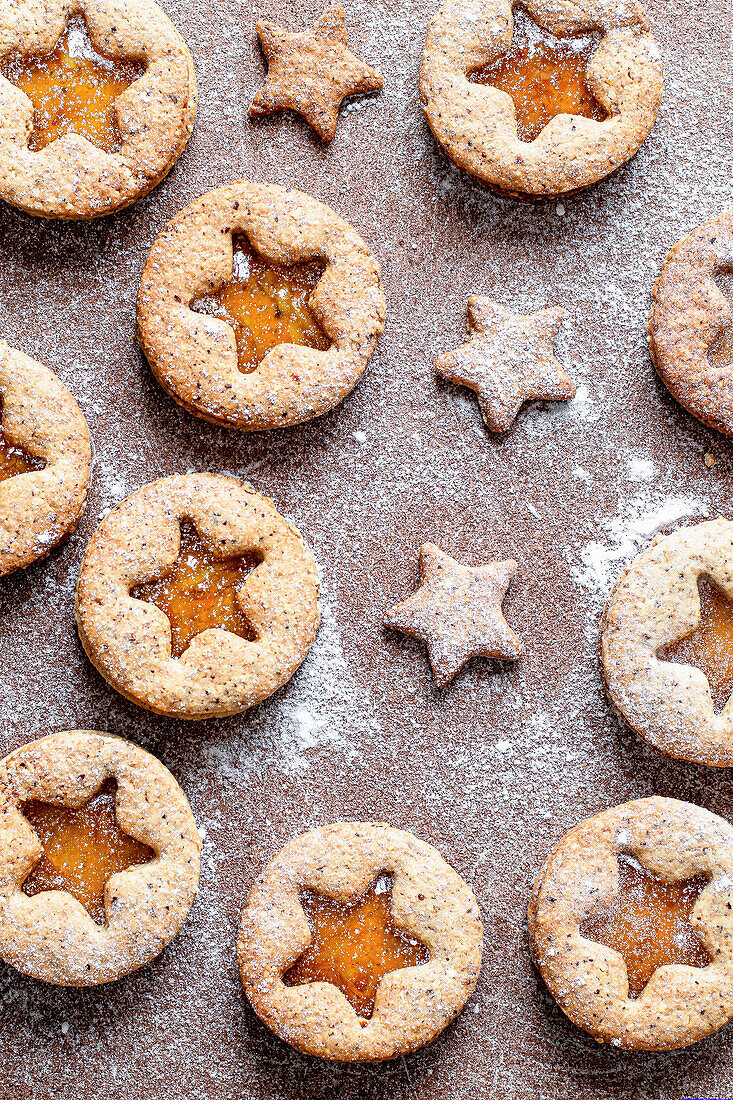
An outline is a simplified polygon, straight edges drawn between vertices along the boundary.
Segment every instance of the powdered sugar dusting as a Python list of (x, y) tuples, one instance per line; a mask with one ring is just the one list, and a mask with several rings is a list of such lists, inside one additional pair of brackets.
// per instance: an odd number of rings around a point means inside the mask
[[(118, 215), (87, 226), (46, 222), (0, 208), (0, 326), (4, 339), (55, 369), (78, 399), (91, 429), (96, 459), (87, 514), (72, 541), (26, 573), (2, 580), (0, 726), (5, 750), (55, 728), (92, 727), (130, 736), (160, 756), (182, 784), (205, 835), (201, 891), (184, 930), (156, 962), (114, 986), (81, 992), (40, 986), (0, 968), (2, 1098), (64, 1096), (233, 1100), (444, 1100), (726, 1096), (733, 1091), (733, 1049), (725, 1032), (686, 1052), (636, 1055), (601, 1047), (567, 1022), (533, 973), (523, 928), (532, 881), (552, 845), (580, 819), (609, 806), (653, 792), (686, 798), (733, 819), (729, 781), (720, 774), (658, 758), (611, 715), (596, 665), (598, 623), (607, 593), (626, 564), (662, 529), (720, 514), (730, 516), (731, 443), (682, 412), (655, 379), (644, 335), (652, 282), (673, 241), (733, 203), (733, 120), (725, 91), (731, 83), (730, 12), (721, 2), (646, 5), (665, 63), (665, 92), (658, 123), (634, 160), (596, 188), (557, 202), (526, 204), (493, 195), (452, 167), (435, 148), (417, 100), (417, 74), (431, 3), (351, 0), (345, 10), (351, 48), (384, 75), (384, 92), (345, 106), (333, 144), (325, 148), (291, 115), (249, 123), (246, 107), (265, 70), (253, 26), (262, 17), (294, 29), (316, 20), (322, 9), (311, 3), (260, 7), (223, 0), (214, 8), (172, 1), (165, 8), (193, 49), (200, 91), (197, 128), (176, 169), (149, 197)], [(246, 435), (208, 425), (179, 409), (156, 385), (134, 341), (136, 286), (150, 246), (165, 222), (195, 197), (238, 176), (302, 188), (351, 221), (381, 263), (388, 304), (387, 327), (364, 378), (344, 404), (320, 420), (286, 431)], [(127, 704), (90, 669), (77, 640), (72, 612), (77, 563), (102, 511), (153, 478), (191, 469), (231, 473), (268, 495), (310, 543), (322, 568), (324, 625), (312, 651), (289, 685), (245, 716), (202, 724), (169, 722)], [(269, 1034), (242, 1002), (233, 943), (243, 896), (262, 867), (293, 834), (341, 818), (387, 821), (434, 844), (476, 890), (487, 932), (482, 976), (468, 1009), (431, 1047), (391, 1064), (364, 1067), (325, 1065), (295, 1054)], [(519, 570), (503, 607), (526, 652), (516, 664), (475, 659), (442, 691), (435, 690), (422, 644), (381, 627), (383, 612), (416, 589), (418, 547), (429, 540), (466, 565), (514, 557)], [(481, 294), (520, 314), (560, 305), (567, 313), (554, 353), (579, 387), (574, 401), (528, 404), (504, 436), (486, 432), (474, 394), (434, 376), (435, 358), (465, 341), (466, 303)]]
[[(705, 501), (691, 497), (672, 497), (658, 498), (638, 497), (625, 501), (620, 513), (601, 524), (605, 536), (604, 540), (590, 540), (577, 551), (581, 564), (571, 566), (571, 574), (576, 583), (598, 597), (608, 595), (623, 568), (649, 541), (653, 535), (685, 519), (701, 519), (709, 515), (709, 505)], [(570, 562), (575, 561), (576, 551), (568, 550)]]

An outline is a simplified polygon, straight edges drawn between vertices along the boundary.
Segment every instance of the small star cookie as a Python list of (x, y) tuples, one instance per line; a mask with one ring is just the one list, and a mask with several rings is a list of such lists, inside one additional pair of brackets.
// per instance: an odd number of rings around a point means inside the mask
[(484, 421), (491, 431), (508, 431), (523, 403), (529, 400), (569, 400), (576, 394), (575, 384), (553, 355), (553, 344), (566, 311), (556, 306), (530, 315), (513, 314), (489, 298), (473, 296), (468, 301), (468, 343), (437, 359), (435, 370), (443, 377), (474, 390), (477, 394)]
[(512, 560), (493, 562), (477, 567), (462, 566), (432, 543), (426, 543), (420, 549), (420, 586), (414, 594), (388, 611), (383, 621), (386, 625), (426, 642), (436, 684), (441, 687), (449, 682), (470, 657), (477, 655), (514, 660), (522, 655), (522, 643), (504, 620), (501, 605), (518, 565)]
[(340, 105), (346, 96), (380, 90), (383, 84), (382, 77), (348, 50), (344, 8), (339, 4), (330, 6), (308, 32), (288, 33), (273, 23), (258, 22), (256, 27), (269, 68), (265, 84), (256, 94), (250, 108), (250, 117), (264, 116), (275, 111), (292, 110), (301, 115), (324, 141), (331, 141), (335, 135)]

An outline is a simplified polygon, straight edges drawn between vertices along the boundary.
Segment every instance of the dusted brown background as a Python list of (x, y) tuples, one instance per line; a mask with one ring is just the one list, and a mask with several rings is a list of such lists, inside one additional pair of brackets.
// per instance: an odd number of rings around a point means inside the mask
[[(164, 5), (190, 45), (198, 71), (200, 106), (194, 137), (170, 177), (132, 209), (89, 225), (37, 221), (5, 206), (0, 209), (0, 335), (58, 372), (78, 399), (92, 431), (96, 457), (88, 509), (75, 538), (43, 563), (0, 582), (1, 750), (61, 728), (89, 727), (129, 736), (160, 756), (182, 783), (206, 836), (200, 894), (183, 932), (157, 961), (119, 983), (89, 991), (55, 989), (0, 967), (0, 1096), (13, 1100), (216, 1097), (220, 1100), (404, 1100), (446, 1097), (532, 1099), (733, 1097), (733, 1033), (728, 1029), (687, 1051), (654, 1056), (603, 1049), (565, 1020), (538, 982), (527, 952), (525, 908), (533, 879), (551, 845), (578, 820), (618, 802), (653, 793), (683, 797), (733, 819), (730, 774), (660, 759), (612, 717), (600, 687), (595, 656), (598, 620), (610, 583), (653, 532), (677, 522), (730, 511), (731, 444), (685, 415), (654, 379), (643, 330), (652, 282), (674, 240), (733, 203), (731, 17), (725, 0), (653, 0), (648, 9), (665, 58), (666, 89), (658, 124), (636, 158), (613, 178), (574, 198), (532, 205), (496, 197), (452, 168), (434, 145), (417, 100), (417, 72), (432, 0), (349, 0), (347, 17), (352, 47), (384, 74), (384, 92), (344, 109), (333, 145), (325, 147), (292, 115), (251, 124), (246, 108), (264, 70), (253, 26), (264, 15), (297, 29), (322, 11), (316, 1), (260, 7), (234, 0), (179, 2)], [(356, 393), (329, 415), (297, 429), (248, 436), (210, 426), (180, 411), (154, 382), (134, 339), (136, 286), (150, 246), (163, 224), (191, 199), (240, 176), (300, 187), (331, 205), (363, 234), (381, 263), (388, 304), (388, 328)], [(188, 725), (156, 718), (127, 704), (100, 679), (82, 655), (72, 616), (73, 589), (83, 546), (104, 510), (155, 477), (192, 469), (223, 471), (248, 479), (297, 525), (316, 553), (323, 579), (323, 628), (303, 668), (276, 697), (239, 718)], [(243, 894), (262, 865), (296, 832), (342, 818), (387, 820), (433, 843), (477, 891), (486, 925), (485, 962), (477, 991), (460, 1018), (431, 1048), (380, 1067), (331, 1066), (296, 1054), (265, 1030), (243, 1002), (233, 944)], [(505, 608), (527, 651), (517, 667), (476, 659), (442, 692), (433, 687), (423, 646), (380, 627), (383, 610), (415, 588), (418, 546), (428, 538), (469, 564), (512, 555), (521, 569)], [(528, 406), (505, 438), (486, 433), (473, 395), (433, 376), (434, 357), (464, 339), (466, 299), (472, 293), (488, 294), (517, 311), (561, 304), (569, 311), (557, 353), (581, 384), (574, 403)], [(719, 458), (712, 471), (703, 465), (705, 451)]]

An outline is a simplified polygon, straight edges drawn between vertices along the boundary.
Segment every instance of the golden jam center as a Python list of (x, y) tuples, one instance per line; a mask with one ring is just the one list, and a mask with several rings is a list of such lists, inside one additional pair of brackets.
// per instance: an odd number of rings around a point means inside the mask
[(222, 628), (249, 640), (257, 638), (254, 630), (242, 611), (237, 600), (237, 589), (262, 560), (262, 556), (254, 552), (238, 557), (222, 560), (216, 558), (200, 537), (192, 524), (182, 522), (179, 558), (163, 576), (139, 585), (129, 592), (133, 598), (155, 604), (170, 620), (172, 657), (178, 658), (184, 653), (195, 636), (210, 628)]
[(45, 462), (41, 459), (29, 454), (19, 447), (9, 443), (0, 432), (0, 482), (23, 473), (41, 470), (45, 467)]
[(96, 795), (78, 809), (57, 806), (38, 801), (29, 801), (21, 804), (21, 811), (35, 830), (43, 846), (43, 854), (23, 883), (23, 890), (29, 897), (48, 890), (63, 890), (73, 895), (84, 907), (98, 924), (105, 924), (104, 894), (106, 882), (114, 873), (149, 862), (156, 855), (151, 848), (122, 832), (117, 823), (115, 809), (116, 783), (108, 780)]
[(733, 604), (721, 589), (704, 577), (698, 583), (700, 599), (700, 621), (696, 629), (685, 638), (659, 651), (658, 657), (665, 661), (692, 665), (702, 671), (707, 678), (715, 711), (721, 711), (733, 692)]
[(334, 985), (345, 995), (357, 1014), (365, 1020), (372, 1017), (378, 983), (383, 976), (393, 971), (426, 963), (430, 954), (424, 945), (395, 926), (392, 919), (392, 887), (390, 877), (382, 875), (360, 898), (348, 903), (338, 902), (310, 891), (302, 891), (300, 900), (311, 930), (312, 943), (282, 978), (286, 985), (295, 986), (316, 982), (327, 982)]
[(618, 859), (619, 873), (619, 893), (611, 902), (600, 905), (581, 926), (580, 933), (584, 937), (612, 948), (622, 956), (627, 968), (630, 998), (638, 998), (658, 967), (671, 964), (684, 964), (698, 968), (706, 966), (711, 960), (690, 922), (691, 911), (708, 880), (701, 876), (670, 884), (653, 875), (631, 856), (621, 854)]
[(25, 56), (18, 53), (9, 54), (0, 61), (0, 73), (27, 94), (34, 106), (34, 129), (29, 140), (29, 149), (38, 151), (58, 138), (72, 132), (84, 137), (105, 152), (117, 152), (122, 144), (114, 103), (117, 97), (145, 73), (145, 65), (138, 61), (113, 60), (97, 53), (91, 43), (86, 23), (82, 15), (73, 15), (51, 54), (36, 56)]
[(514, 30), (510, 47), (499, 59), (469, 74), (470, 81), (491, 85), (509, 94), (515, 103), (518, 137), (525, 142), (533, 142), (553, 117), (562, 113), (577, 115), (600, 121), (606, 118), (607, 114), (591, 93), (586, 82), (587, 67), (596, 43), (596, 37), (588, 35), (575, 38), (557, 38), (541, 28), (520, 11), (514, 9)]
[(270, 263), (255, 252), (246, 237), (240, 235), (233, 240), (233, 277), (216, 292), (192, 302), (191, 309), (219, 317), (231, 325), (235, 333), (239, 371), (249, 374), (258, 367), (269, 350), (282, 343), (292, 343), (322, 350), (329, 349), (331, 342), (320, 327), (308, 304), (310, 296), (323, 273), (324, 266), (319, 260), (286, 265)]

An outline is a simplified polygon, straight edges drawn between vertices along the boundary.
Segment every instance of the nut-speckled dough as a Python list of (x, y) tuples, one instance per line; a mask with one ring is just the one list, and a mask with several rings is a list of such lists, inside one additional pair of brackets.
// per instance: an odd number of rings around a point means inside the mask
[(677, 401), (697, 418), (729, 436), (733, 436), (733, 370), (729, 364), (719, 365), (709, 360), (709, 351), (722, 331), (730, 325), (733, 314), (730, 303), (715, 284), (714, 277), (718, 270), (733, 268), (733, 212), (728, 212), (700, 226), (671, 249), (654, 287), (654, 304), (649, 317), (648, 329), (650, 352), (658, 374)]
[(660, 660), (656, 653), (693, 632), (700, 620), (699, 578), (705, 575), (733, 599), (733, 522), (722, 518), (675, 530), (671, 535), (659, 537), (627, 567), (615, 586), (605, 610), (600, 643), (601, 668), (605, 686), (613, 706), (637, 733), (659, 750), (675, 757), (715, 766), (733, 766), (733, 699), (728, 702), (720, 714), (715, 713), (707, 679), (703, 672), (690, 665)]
[[(51, 735), (19, 748), (0, 761), (0, 957), (27, 975), (59, 985), (88, 986), (116, 980), (157, 956), (182, 927), (198, 889), (200, 838), (190, 807), (178, 783), (158, 759), (127, 740), (92, 731), (70, 731)], [(122, 830), (155, 850), (151, 862), (112, 875), (105, 887), (106, 924), (99, 927), (79, 901), (66, 891), (52, 890), (28, 897), (20, 887), (42, 853), (41, 842), (18, 806), (23, 801), (35, 799), (75, 808), (89, 800), (110, 777), (117, 781), (116, 816)]]
[[(534, 960), (554, 998), (572, 1021), (601, 1041), (629, 1049), (669, 1050), (687, 1046), (715, 1032), (733, 1017), (733, 830), (727, 821), (695, 805), (669, 798), (651, 797), (609, 809), (576, 826), (554, 848), (538, 876), (529, 908), (530, 943)], [(675, 964), (658, 968), (638, 999), (629, 999), (626, 966), (618, 951), (580, 936), (580, 927), (598, 903), (611, 900), (618, 891), (618, 853), (630, 853), (651, 873), (670, 882), (708, 874), (710, 880), (695, 904), (691, 920), (713, 961), (703, 968)]]
[(266, 116), (274, 111), (293, 110), (303, 117), (323, 141), (331, 141), (335, 135), (341, 103), (346, 96), (382, 89), (382, 77), (347, 49), (347, 36), (344, 8), (339, 4), (332, 4), (320, 17), (311, 29), (297, 33), (289, 33), (275, 24), (262, 21), (257, 23), (257, 32), (269, 66), (265, 84), (255, 95), (250, 110), (250, 117)]
[[(240, 970), (246, 994), (259, 1017), (284, 1040), (303, 1052), (338, 1061), (378, 1062), (415, 1050), (434, 1039), (461, 1010), (476, 985), (480, 966), (483, 931), (475, 895), (433, 847), (406, 832), (381, 823), (339, 823), (318, 828), (291, 840), (270, 862), (252, 888), (242, 918), (237, 945)], [(337, 986), (321, 982), (287, 988), (281, 976), (310, 943), (309, 925), (299, 901), (299, 891), (306, 888), (343, 902), (359, 896), (382, 871), (393, 876), (392, 910), (396, 924), (428, 947), (431, 959), (424, 965), (396, 970), (382, 978), (377, 988), (374, 1013), (370, 1021), (362, 1021)]]
[[(245, 430), (274, 428), (299, 423), (329, 411), (353, 389), (365, 370), (384, 325), (385, 303), (377, 263), (358, 234), (330, 208), (299, 191), (241, 181), (213, 191), (192, 203), (164, 228), (154, 245), (144, 270), (138, 297), (138, 331), (141, 344), (159, 384), (185, 409), (207, 420)], [(239, 372), (234, 331), (224, 320), (192, 311), (189, 304), (198, 297), (215, 291), (232, 277), (232, 234), (245, 233), (254, 248), (268, 261), (287, 264), (318, 258), (326, 261), (326, 269), (307, 303), (333, 345), (326, 351), (284, 342), (271, 350), (253, 373)]]
[[(163, 478), (136, 491), (104, 519), (92, 536), (83, 558), (76, 593), (76, 616), (80, 637), (89, 659), (115, 689), (139, 706), (173, 717), (201, 719), (236, 714), (261, 701), (287, 682), (304, 659), (314, 639), (318, 624), (318, 585), (313, 555), (298, 532), (278, 513), (272, 502), (245, 484), (230, 477), (200, 473)], [(224, 629), (210, 628), (197, 635), (179, 659), (171, 658), (170, 620), (157, 606), (131, 597), (129, 589), (164, 572), (180, 555), (180, 520), (189, 518), (215, 554), (227, 559), (255, 549), (264, 559), (236, 590), (240, 606), (258, 636), (253, 642)]]
[(490, 562), (479, 566), (467, 566), (459, 563), (430, 542), (420, 548), (420, 585), (415, 593), (386, 612), (383, 624), (424, 641), (427, 647), (436, 684), (441, 687), (449, 683), (470, 657), (477, 656), (515, 660), (522, 655), (522, 643), (503, 617), (502, 603), (517, 571), (517, 563), (512, 560)]
[(88, 430), (82, 414), (71, 393), (49, 369), (0, 340), (0, 399), (2, 403), (2, 431), (7, 441), (46, 462), (44, 469), (25, 472), (0, 482), (0, 576), (25, 567), (47, 555), (52, 548), (73, 532), (83, 512), (89, 485), (91, 454)]
[(115, 104), (122, 141), (119, 152), (107, 153), (76, 133), (67, 134), (35, 152), (27, 147), (33, 128), (33, 106), (27, 94), (0, 75), (0, 198), (34, 215), (65, 219), (89, 219), (114, 212), (147, 194), (168, 172), (180, 156), (192, 132), (196, 109), (196, 78), (189, 50), (171, 22), (153, 0), (4, 0), (0, 4), (0, 58), (13, 51), (28, 54), (49, 54), (65, 29), (69, 14), (84, 13), (93, 45), (98, 52), (113, 58), (143, 59), (147, 64), (146, 72), (117, 98)]
[(445, 0), (429, 25), (420, 76), (420, 95), (432, 132), (448, 156), (460, 167), (479, 180), (504, 193), (536, 199), (578, 191), (609, 175), (634, 155), (650, 131), (656, 117), (662, 93), (662, 72), (658, 48), (648, 31), (645, 15), (637, 0), (528, 0), (522, 5), (540, 26), (560, 37), (598, 29), (604, 34), (588, 65), (587, 85), (609, 116), (601, 122), (568, 113), (555, 116), (533, 142), (522, 142), (517, 135), (514, 102), (506, 92), (488, 85), (470, 82), (467, 75), (499, 58), (509, 47), (513, 33), (512, 4), (507, 0)]

